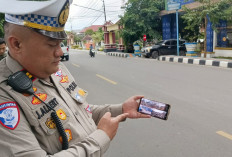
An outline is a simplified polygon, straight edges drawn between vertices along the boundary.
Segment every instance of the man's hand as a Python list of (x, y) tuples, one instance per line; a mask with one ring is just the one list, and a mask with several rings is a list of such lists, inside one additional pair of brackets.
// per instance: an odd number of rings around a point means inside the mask
[(139, 106), (139, 102), (138, 101), (145, 96), (132, 96), (123, 103), (123, 113), (127, 113), (129, 114), (128, 118), (133, 118), (131, 119), (140, 118), (149, 118), (152, 116), (148, 115), (147, 115), (140, 113), (137, 111)]
[(106, 112), (108, 113), (105, 113), (103, 117), (100, 120), (98, 124), (97, 128), (104, 131), (109, 137), (112, 140), (116, 134), (117, 132), (118, 127), (120, 122), (128, 117), (128, 113), (126, 113), (119, 115), (116, 117), (111, 117), (111, 113), (110, 112)]

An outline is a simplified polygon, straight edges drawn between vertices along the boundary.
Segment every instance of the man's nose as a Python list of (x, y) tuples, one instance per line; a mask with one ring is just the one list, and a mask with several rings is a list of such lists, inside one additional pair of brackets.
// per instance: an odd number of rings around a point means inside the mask
[(58, 57), (63, 56), (63, 51), (61, 47), (59, 46), (56, 51), (55, 55)]

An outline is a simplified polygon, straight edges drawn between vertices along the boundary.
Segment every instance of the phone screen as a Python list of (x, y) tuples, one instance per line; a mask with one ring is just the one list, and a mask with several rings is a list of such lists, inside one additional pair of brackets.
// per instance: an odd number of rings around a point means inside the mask
[(140, 99), (139, 109), (138, 107), (138, 112), (145, 114), (152, 115), (150, 116), (155, 117), (163, 120), (167, 120), (168, 118), (169, 113), (170, 109), (170, 105), (169, 104), (161, 103), (163, 102), (158, 102), (156, 101), (143, 98)]

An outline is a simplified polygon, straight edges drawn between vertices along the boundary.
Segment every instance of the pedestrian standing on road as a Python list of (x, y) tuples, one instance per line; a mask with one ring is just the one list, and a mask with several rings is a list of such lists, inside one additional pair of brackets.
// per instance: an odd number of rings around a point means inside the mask
[(6, 51), (6, 44), (4, 40), (5, 39), (0, 38), (0, 61), (4, 58), (5, 58), (7, 54)]
[(28, 1), (10, 0), (12, 1), (0, 0), (0, 12), (5, 13), (5, 18), (6, 22), (4, 26), (5, 40), (9, 48), (9, 55), (4, 59), (0, 63), (0, 153), (2, 157), (14, 156), (21, 157), (41, 157), (50, 156), (79, 157), (98, 157), (103, 156), (117, 132), (118, 126), (120, 122), (127, 118), (147, 118), (151, 117), (137, 112), (138, 104), (138, 100), (143, 96), (133, 96), (121, 104), (113, 105), (90, 105), (86, 100), (87, 92), (79, 86), (65, 66), (60, 62), (60, 58), (63, 54), (60, 44), (66, 37), (64, 30), (64, 26), (68, 18), (69, 8), (72, 0)]

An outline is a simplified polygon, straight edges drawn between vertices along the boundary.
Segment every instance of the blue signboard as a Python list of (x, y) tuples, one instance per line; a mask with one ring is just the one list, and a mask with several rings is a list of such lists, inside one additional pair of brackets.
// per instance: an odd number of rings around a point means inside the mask
[(180, 1), (181, 0), (167, 0), (167, 10), (169, 11), (173, 10), (177, 10), (181, 8)]

